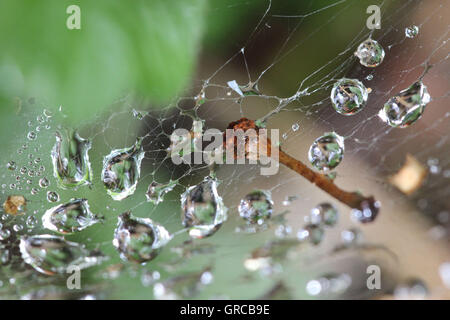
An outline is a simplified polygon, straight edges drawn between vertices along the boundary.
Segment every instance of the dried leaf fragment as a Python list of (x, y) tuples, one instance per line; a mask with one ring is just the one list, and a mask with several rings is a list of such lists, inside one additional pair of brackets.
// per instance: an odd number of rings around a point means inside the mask
[(4, 211), (9, 214), (15, 215), (19, 214), (23, 214), (25, 212), (26, 200), (22, 195), (10, 195), (3, 204)]

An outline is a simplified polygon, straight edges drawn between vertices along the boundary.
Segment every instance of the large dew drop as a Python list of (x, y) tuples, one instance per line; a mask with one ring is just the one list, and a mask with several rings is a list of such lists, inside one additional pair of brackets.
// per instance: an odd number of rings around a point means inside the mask
[(106, 156), (103, 161), (103, 168), (101, 178), (107, 190), (107, 193), (115, 200), (121, 200), (131, 195), (135, 192), (140, 174), (140, 166), (145, 153), (142, 147), (142, 138), (138, 138), (133, 146), (128, 148), (112, 150), (110, 154)]
[(255, 190), (245, 196), (240, 202), (238, 209), (240, 216), (247, 220), (248, 222), (253, 223), (259, 223), (271, 217), (273, 210), (273, 202), (270, 194), (268, 191), (260, 190)]
[(88, 185), (91, 183), (92, 175), (91, 166), (89, 160), (88, 152), (91, 147), (90, 141), (80, 137), (77, 132), (70, 130), (66, 130), (62, 132), (56, 132), (56, 142), (51, 153), (54, 175), (57, 181), (58, 186), (64, 189), (72, 189), (82, 185)]
[(334, 85), (332, 89), (330, 98), (333, 106), (336, 111), (341, 114), (346, 115), (352, 115), (357, 113), (362, 110), (366, 103), (368, 98), (368, 91), (364, 85), (360, 81), (356, 79), (350, 79), (344, 78), (337, 81)]
[(161, 248), (165, 246), (172, 238), (167, 230), (162, 226), (152, 221), (151, 219), (134, 217), (128, 212), (124, 212), (119, 218), (118, 224), (114, 236), (113, 244), (119, 252), (122, 260), (140, 263), (145, 263), (155, 258), (159, 253)]
[(32, 237), (25, 236), (21, 238), (19, 247), (22, 257), (26, 263), (32, 266), (35, 270), (48, 275), (53, 275), (57, 273), (66, 274), (70, 265), (82, 269), (99, 264), (107, 258), (97, 252), (89, 252), (84, 246), (77, 243), (67, 241), (62, 237), (50, 235), (37, 235)]
[(409, 87), (387, 101), (379, 112), (378, 115), (384, 122), (393, 127), (405, 128), (416, 122), (422, 115), (426, 106), (430, 101), (431, 99), (426, 86), (421, 81), (417, 81)]
[(197, 185), (189, 187), (181, 196), (182, 213), (183, 225), (189, 228), (189, 235), (194, 238), (203, 238), (211, 235), (217, 231), (222, 224), (227, 218), (227, 209), (224, 204), (222, 198), (218, 195), (217, 188), (217, 179), (207, 176), (202, 182)]
[(333, 132), (329, 133), (326, 133), (322, 136), (316, 139), (309, 149), (309, 160), (313, 166), (317, 169), (325, 172), (333, 169), (342, 161), (344, 152), (344, 138), (341, 136)]
[(91, 212), (88, 203), (87, 199), (72, 199), (67, 203), (56, 206), (46, 211), (42, 218), (43, 226), (48, 229), (63, 234), (69, 234), (81, 231), (88, 227), (97, 223), (102, 219)]
[(359, 58), (361, 64), (366, 67), (376, 67), (381, 64), (385, 56), (385, 52), (382, 46), (378, 42), (374, 40), (369, 38), (360, 44), (355, 52), (355, 56)]

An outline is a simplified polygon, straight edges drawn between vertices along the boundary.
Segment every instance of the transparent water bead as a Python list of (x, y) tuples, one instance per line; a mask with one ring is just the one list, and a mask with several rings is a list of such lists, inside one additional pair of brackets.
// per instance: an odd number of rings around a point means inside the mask
[(162, 282), (156, 283), (153, 288), (154, 298), (160, 300), (174, 300), (191, 298), (199, 293), (205, 286), (210, 284), (213, 280), (213, 275), (208, 267), (200, 272), (196, 272), (170, 278)]
[(20, 243), (19, 247), (23, 260), (39, 272), (49, 275), (53, 275), (57, 273), (66, 274), (68, 266), (75, 266), (81, 269), (96, 265), (107, 259), (99, 252), (89, 252), (83, 245), (76, 243), (67, 241), (62, 237), (45, 234), (27, 237), (29, 236), (24, 236), (20, 239)]
[(255, 190), (245, 196), (240, 202), (238, 209), (240, 216), (247, 220), (248, 222), (253, 223), (258, 223), (265, 220), (270, 218), (272, 214), (273, 210), (273, 202), (269, 191), (261, 190)]
[(51, 152), (53, 167), (53, 173), (57, 181), (57, 185), (61, 188), (66, 189), (73, 189), (82, 185), (90, 185), (92, 177), (92, 172), (88, 152), (91, 147), (91, 141), (81, 138), (77, 132), (70, 130), (65, 130), (61, 132), (56, 132), (56, 142)]
[(328, 203), (322, 203), (312, 209), (310, 213), (310, 221), (312, 224), (329, 226), (333, 226), (337, 223), (339, 214), (338, 213), (337, 209), (332, 205)]
[(181, 196), (182, 216), (182, 222), (185, 227), (189, 228), (189, 235), (194, 238), (203, 238), (214, 234), (220, 227), (227, 218), (227, 209), (224, 204), (222, 198), (218, 195), (217, 188), (217, 180), (209, 176), (197, 185), (189, 187)]
[(115, 200), (121, 200), (131, 195), (135, 192), (140, 175), (140, 166), (145, 153), (142, 147), (142, 138), (138, 138), (133, 146), (129, 148), (117, 149), (111, 151), (109, 155), (105, 156), (103, 162), (103, 169), (101, 175), (101, 179), (109, 195)]
[(330, 98), (334, 109), (339, 113), (343, 115), (352, 115), (357, 113), (361, 111), (364, 107), (367, 101), (368, 97), (368, 91), (363, 83), (356, 79), (350, 79), (344, 78), (337, 81), (332, 88)]
[(431, 100), (430, 96), (425, 85), (420, 81), (418, 81), (413, 84), (388, 100), (378, 114), (382, 121), (393, 127), (405, 128), (416, 122), (422, 115), (426, 106)]
[(47, 201), (50, 202), (58, 202), (59, 200), (59, 194), (53, 191), (48, 191), (47, 194)]
[(156, 205), (162, 202), (164, 198), (164, 195), (173, 190), (173, 188), (177, 185), (177, 181), (170, 181), (170, 182), (166, 184), (162, 184), (155, 181), (153, 181), (148, 187), (146, 194), (147, 201), (151, 202)]
[(118, 224), (115, 230), (113, 242), (114, 247), (119, 251), (121, 259), (127, 261), (131, 261), (139, 263), (145, 263), (155, 258), (161, 250), (172, 238), (168, 231), (162, 226), (154, 222), (148, 218), (140, 218), (132, 216), (130, 212), (126, 212), (119, 216)]
[(361, 43), (358, 47), (355, 53), (354, 52), (355, 56), (359, 58), (361, 64), (366, 67), (376, 67), (381, 64), (385, 56), (385, 52), (382, 46), (378, 42), (374, 40), (369, 38)]
[(297, 235), (298, 240), (304, 242), (302, 241), (307, 241), (314, 245), (317, 245), (323, 240), (324, 236), (324, 232), (323, 228), (319, 225), (313, 224), (309, 224), (298, 230)]
[(308, 281), (306, 288), (307, 293), (312, 296), (320, 296), (334, 294), (334, 295), (341, 294), (347, 290), (350, 286), (352, 282), (351, 277), (347, 274), (340, 274), (330, 273), (332, 274), (327, 274), (315, 279)]
[(326, 133), (322, 136), (316, 139), (309, 149), (309, 160), (313, 166), (317, 169), (321, 171), (328, 171), (333, 169), (340, 163), (343, 158), (344, 150), (344, 138), (334, 132)]
[(405, 36), (408, 38), (413, 38), (417, 36), (419, 32), (419, 27), (415, 25), (411, 25), (413, 26), (406, 27), (405, 30)]
[(92, 213), (89, 207), (88, 201), (85, 199), (72, 199), (67, 203), (58, 205), (46, 211), (42, 218), (42, 223), (45, 228), (63, 234), (70, 234), (81, 231), (92, 225), (96, 224), (102, 220), (102, 218)]
[(351, 214), (353, 218), (354, 219), (360, 222), (365, 223), (371, 222), (374, 221), (378, 214), (381, 207), (381, 203), (380, 202), (373, 199), (374, 198), (369, 198), (369, 199), (362, 201), (359, 208), (352, 209)]

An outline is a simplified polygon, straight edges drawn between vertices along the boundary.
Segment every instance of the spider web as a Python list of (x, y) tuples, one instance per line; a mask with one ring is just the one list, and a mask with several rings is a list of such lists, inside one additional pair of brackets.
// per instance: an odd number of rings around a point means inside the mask
[[(131, 297), (152, 298), (152, 284), (180, 275), (195, 273), (210, 267), (214, 281), (184, 298), (258, 298), (269, 292), (269, 298), (276, 298), (280, 285), (289, 298), (311, 298), (306, 289), (310, 280), (328, 274), (348, 274), (352, 281), (346, 290), (330, 293), (324, 297), (361, 298), (391, 292), (395, 283), (408, 275), (421, 275), (432, 289), (440, 293), (440, 285), (427, 273), (417, 273), (443, 262), (450, 217), (449, 210), (450, 180), (449, 103), (448, 3), (420, 1), (378, 2), (382, 12), (381, 30), (370, 30), (365, 28), (367, 1), (311, 1), (308, 9), (299, 11), (269, 2), (263, 12), (255, 12), (255, 21), (233, 54), (215, 56), (206, 52), (199, 58), (197, 75), (186, 92), (161, 108), (132, 95), (121, 98), (111, 106), (109, 113), (98, 115), (79, 129), (81, 136), (92, 141), (90, 156), (94, 176), (92, 189), (82, 187), (75, 191), (59, 190), (51, 173), (50, 152), (55, 132), (63, 123), (64, 109), (51, 117), (44, 117), (45, 101), (30, 99), (24, 103), (19, 122), (25, 123), (23, 136), (15, 138), (19, 146), (17, 155), (2, 155), (3, 162), (16, 161), (17, 170), (2, 172), (2, 194), (23, 193), (29, 201), (26, 215), (13, 217), (3, 213), (1, 224), (13, 234), (6, 241), (14, 242), (20, 235), (50, 233), (41, 227), (40, 218), (47, 209), (55, 205), (46, 200), (46, 191), (58, 192), (61, 204), (74, 197), (88, 199), (93, 211), (101, 213), (107, 218), (104, 223), (67, 238), (101, 250), (111, 259), (100, 266), (83, 271), (87, 281), (82, 293), (98, 298)], [(284, 166), (275, 176), (262, 176), (257, 165), (222, 165), (217, 168), (219, 192), (228, 209), (229, 219), (214, 236), (189, 243), (180, 220), (180, 194), (188, 187), (198, 183), (210, 172), (207, 165), (174, 165), (167, 152), (171, 133), (178, 128), (192, 129), (193, 120), (202, 120), (205, 128), (225, 129), (228, 123), (242, 117), (266, 120), (267, 129), (279, 129), (281, 133), (281, 149), (307, 164), (307, 151), (314, 139), (326, 132), (334, 131), (346, 138), (344, 160), (337, 169), (336, 184), (346, 190), (374, 196), (383, 203), (379, 218), (370, 225), (359, 225), (349, 218), (349, 209)], [(158, 258), (143, 267), (121, 262), (111, 242), (118, 215), (127, 210), (140, 217), (150, 217), (177, 235)], [(337, 226), (325, 230), (325, 238), (319, 246), (294, 246), (287, 257), (278, 260), (270, 267), (255, 273), (245, 269), (244, 264), (251, 251), (274, 239), (292, 239), (312, 208), (321, 202), (330, 202), (338, 208), (340, 216)], [(139, 135), (144, 137), (145, 156), (137, 189), (134, 195), (120, 202), (110, 200), (99, 179), (103, 157), (113, 149), (131, 146)], [(44, 278), (25, 266), (16, 251), (4, 248), (0, 290), (7, 297), (17, 298), (39, 289), (58, 288), (56, 298), (73, 298), (74, 293), (64, 289), (65, 277)], [(422, 76), (432, 98), (422, 118), (408, 129), (390, 128), (377, 117), (378, 111), (389, 98), (410, 85)], [(372, 89), (365, 109), (352, 117), (345, 117), (333, 111), (329, 96), (333, 84), (342, 77), (358, 79)], [(236, 212), (240, 199), (254, 189), (270, 190), (274, 203), (274, 218), (261, 228), (248, 228)], [(388, 183), (388, 177), (396, 173), (405, 161), (406, 154), (410, 154), (427, 167), (428, 175), (422, 187), (410, 197), (405, 196)], [(386, 51), (385, 61), (377, 68), (363, 68), (353, 54), (360, 42), (370, 37), (378, 41)], [(144, 195), (151, 182), (165, 183), (177, 180), (177, 186), (157, 205), (147, 202)], [(363, 244), (344, 250), (338, 250), (342, 232), (349, 228), (360, 228), (365, 236)], [(366, 288), (366, 267), (372, 264), (380, 265), (384, 273), (382, 290), (375, 292)], [(212, 8), (218, 15), (225, 10), (246, 10), (248, 3)], [(405, 27), (419, 26), (419, 34), (412, 39), (405, 37)], [(411, 267), (424, 253), (430, 256), (428, 264)], [(45, 175), (51, 182), (46, 190), (39, 187), (38, 180)], [(26, 138), (30, 130), (39, 136), (31, 141)], [(231, 83), (236, 83), (242, 91), (253, 94), (240, 94)], [(21, 167), (28, 168), (24, 174), (18, 173)], [(35, 217), (35, 224), (30, 224), (30, 216)]]

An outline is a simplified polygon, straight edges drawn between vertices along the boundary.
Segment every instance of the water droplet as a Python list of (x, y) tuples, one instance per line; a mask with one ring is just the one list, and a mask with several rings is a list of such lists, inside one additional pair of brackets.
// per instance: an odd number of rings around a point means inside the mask
[(312, 245), (317, 245), (323, 240), (324, 236), (324, 231), (322, 227), (318, 225), (314, 224), (309, 224), (298, 230), (297, 235), (298, 240), (302, 241), (309, 241)]
[(420, 300), (425, 299), (428, 294), (428, 289), (425, 283), (419, 279), (413, 278), (405, 281), (396, 286), (394, 290), (394, 295), (396, 299), (403, 300)]
[(427, 88), (421, 81), (417, 81), (408, 88), (403, 90), (395, 96), (388, 100), (378, 114), (382, 121), (393, 127), (405, 128), (416, 122), (422, 115), (427, 104), (430, 102), (431, 98), (427, 90)]
[(364, 107), (367, 101), (368, 97), (368, 91), (364, 85), (359, 80), (355, 79), (350, 79), (344, 78), (337, 81), (334, 85), (331, 91), (331, 101), (334, 108), (337, 112), (343, 115), (352, 115), (357, 113), (361, 111)]
[(238, 209), (240, 216), (247, 220), (248, 222), (252, 223), (256, 223), (270, 218), (272, 214), (273, 210), (273, 202), (269, 191), (261, 190), (255, 190), (245, 196), (240, 202)]
[(326, 133), (322, 136), (316, 139), (309, 149), (309, 160), (314, 167), (319, 170), (324, 171), (332, 170), (340, 163), (343, 158), (344, 150), (344, 138), (341, 136), (333, 132), (329, 133)]
[(312, 296), (320, 296), (334, 294), (334, 295), (341, 294), (347, 290), (350, 286), (352, 282), (351, 277), (347, 274), (336, 274), (327, 274), (316, 279), (311, 280), (307, 282), (306, 289), (307, 293)]
[(84, 246), (77, 243), (67, 241), (62, 237), (50, 235), (37, 235), (35, 236), (25, 236), (21, 238), (19, 247), (22, 257), (26, 263), (30, 265), (39, 272), (49, 275), (53, 275), (56, 273), (66, 274), (68, 266), (76, 266), (82, 269), (98, 264), (107, 259), (98, 252), (89, 252)]
[[(40, 191), (38, 189), (33, 187), (31, 190), (31, 194), (34, 195), (35, 195)], [(28, 184), (28, 181), (27, 182)], [(30, 182), (31, 184), (31, 181)]]
[(142, 120), (144, 118), (144, 114), (141, 112), (134, 109), (132, 111), (133, 118), (134, 117), (139, 120)]
[(406, 28), (405, 29), (405, 36), (408, 38), (413, 38), (417, 36), (419, 32), (419, 27), (415, 25), (413, 25)]
[(37, 135), (34, 131), (30, 131), (29, 133), (28, 131), (27, 138), (30, 140), (35, 140), (37, 136)]
[(374, 221), (378, 214), (379, 210), (381, 206), (381, 203), (372, 198), (370, 198), (366, 200), (361, 201), (360, 208), (356, 209), (356, 208), (352, 209), (351, 214), (354, 219), (360, 222), (365, 223)]
[(376, 67), (381, 64), (385, 56), (385, 52), (382, 46), (376, 41), (372, 39), (367, 39), (359, 45), (354, 55), (359, 58), (361, 64), (366, 67)]
[(182, 212), (183, 212), (182, 221), (184, 226), (189, 228), (189, 235), (194, 238), (203, 238), (211, 235), (217, 231), (222, 224), (227, 218), (227, 209), (223, 203), (222, 198), (218, 195), (217, 188), (217, 180), (208, 176), (202, 182), (197, 185), (189, 187), (181, 196)]
[(374, 78), (373, 74), (368, 74), (370, 75), (367, 75), (365, 79), (369, 81), (373, 79)]
[(300, 126), (298, 123), (294, 123), (292, 126), (292, 131), (296, 132), (297, 131), (299, 130)]
[(9, 214), (13, 215), (22, 214), (26, 211), (26, 199), (21, 195), (10, 195), (3, 204), (3, 208), (6, 213)]
[(177, 181), (170, 181), (170, 182), (166, 184), (162, 184), (158, 183), (154, 180), (148, 187), (146, 194), (147, 201), (151, 202), (154, 204), (158, 204), (163, 201), (164, 197), (164, 195), (173, 190), (173, 188), (177, 185)]
[(140, 218), (134, 217), (128, 212), (124, 212), (119, 218), (118, 224), (114, 236), (113, 244), (120, 253), (120, 259), (132, 261), (139, 263), (145, 263), (155, 258), (163, 247), (170, 241), (172, 237), (164, 227), (147, 218)]
[(115, 200), (121, 200), (131, 195), (135, 192), (140, 175), (140, 166), (145, 153), (142, 147), (142, 138), (138, 138), (133, 146), (129, 148), (117, 149), (111, 151), (109, 155), (105, 156), (103, 163), (103, 169), (101, 174), (101, 178), (108, 194)]
[(8, 239), (11, 235), (11, 231), (8, 229), (0, 229), (0, 240), (4, 240)]
[(190, 298), (194, 296), (199, 293), (199, 291), (212, 282), (213, 278), (211, 273), (208, 268), (200, 272), (191, 273), (179, 276), (173, 277), (161, 282), (155, 284), (153, 289), (154, 297), (159, 300), (174, 300)]
[(338, 212), (336, 208), (332, 205), (328, 203), (322, 203), (312, 209), (310, 213), (310, 222), (313, 224), (329, 226), (333, 226), (337, 223), (338, 219)]
[(59, 200), (59, 194), (53, 191), (48, 191), (47, 194), (47, 198), (48, 202), (58, 202)]
[(13, 229), (15, 232), (19, 232), (19, 231), (23, 230), (23, 226), (19, 224), (15, 224), (14, 226), (13, 224)]
[(58, 205), (46, 211), (42, 218), (43, 227), (62, 234), (69, 234), (81, 231), (92, 225), (93, 225), (101, 221), (101, 218), (91, 212), (89, 206), (87, 199), (72, 199), (67, 203)]
[(91, 147), (90, 141), (80, 137), (77, 132), (69, 130), (64, 130), (63, 133), (56, 132), (56, 142), (51, 153), (54, 175), (57, 181), (58, 186), (63, 189), (73, 189), (82, 185), (89, 185), (91, 182), (92, 173), (88, 152)]
[(16, 163), (13, 161), (9, 161), (7, 164), (7, 169), (8, 169), (12, 171), (14, 171), (16, 168)]
[(39, 182), (39, 186), (42, 188), (47, 188), (49, 185), (50, 184), (48, 179), (44, 177), (40, 179)]
[(345, 246), (349, 246), (356, 245), (362, 242), (363, 238), (363, 234), (362, 233), (359, 229), (355, 228), (352, 228), (344, 230), (341, 233), (341, 237), (342, 241)]
[(27, 227), (31, 229), (35, 227), (37, 225), (38, 221), (35, 217), (31, 216), (29, 216), (26, 221), (26, 223)]
[(153, 271), (153, 272), (146, 270), (144, 270), (141, 276), (141, 282), (144, 287), (147, 287), (153, 284), (160, 279), (160, 273), (157, 271)]

